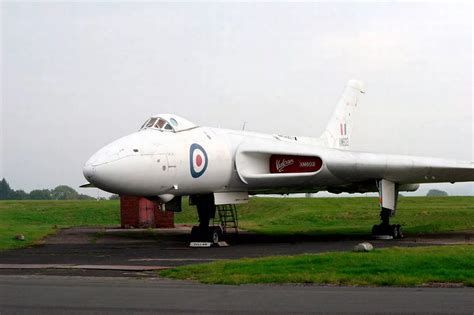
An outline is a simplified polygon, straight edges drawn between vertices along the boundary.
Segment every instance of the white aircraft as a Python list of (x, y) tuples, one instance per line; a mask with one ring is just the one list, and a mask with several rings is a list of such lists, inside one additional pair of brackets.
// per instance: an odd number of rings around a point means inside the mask
[(358, 193), (378, 192), (380, 196), (381, 223), (373, 226), (373, 235), (390, 235), (396, 238), (401, 237), (400, 225), (389, 225), (389, 219), (396, 213), (398, 191), (415, 191), (421, 183), (454, 182), (474, 181), (474, 162), (408, 156), (379, 154), (349, 151), (353, 124), (352, 115), (357, 107), (360, 94), (364, 92), (363, 83), (352, 79), (347, 85), (331, 119), (321, 137), (316, 138), (276, 135), (198, 126), (183, 118), (172, 114), (164, 114), (151, 117), (143, 125), (139, 131), (119, 139), (102, 148), (89, 159), (83, 169), (84, 176), (94, 186), (109, 192), (126, 195), (143, 196), (164, 204), (167, 211), (181, 211), (181, 196), (190, 196), (198, 211), (200, 226), (195, 228), (195, 235), (211, 235), (215, 241), (220, 231), (208, 225), (215, 212), (216, 205), (246, 203), (250, 195), (261, 194), (311, 193), (319, 191)]

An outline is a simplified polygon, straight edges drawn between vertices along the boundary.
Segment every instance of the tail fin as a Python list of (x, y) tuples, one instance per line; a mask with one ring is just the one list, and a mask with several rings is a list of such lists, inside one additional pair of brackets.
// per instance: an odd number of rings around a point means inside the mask
[(321, 137), (322, 140), (328, 147), (340, 149), (347, 149), (350, 145), (350, 140), (352, 131), (353, 123), (352, 117), (358, 105), (359, 95), (365, 92), (364, 86), (362, 82), (355, 80), (350, 80), (347, 84), (342, 96), (337, 104), (336, 108)]

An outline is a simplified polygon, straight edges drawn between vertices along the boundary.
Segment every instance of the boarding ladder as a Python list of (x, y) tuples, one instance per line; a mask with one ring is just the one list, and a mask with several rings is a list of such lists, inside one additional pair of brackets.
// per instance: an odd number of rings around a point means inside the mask
[(217, 205), (216, 210), (217, 208), (218, 219), (221, 227), (222, 227), (224, 234), (228, 234), (229, 230), (234, 229), (235, 235), (238, 235), (238, 219), (236, 206), (233, 204), (227, 204), (223, 205)]

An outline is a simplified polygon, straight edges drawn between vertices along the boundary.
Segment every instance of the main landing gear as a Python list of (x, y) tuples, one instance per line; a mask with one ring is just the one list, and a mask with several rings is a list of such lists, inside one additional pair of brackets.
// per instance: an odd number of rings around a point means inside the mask
[(378, 225), (374, 225), (372, 229), (372, 234), (375, 238), (384, 239), (398, 239), (403, 238), (402, 228), (400, 224), (392, 225), (390, 223), (390, 217), (395, 215), (396, 211), (398, 196), (398, 185), (388, 180), (383, 179), (376, 182), (379, 193), (381, 210), (380, 215), (381, 223)]
[(402, 228), (400, 224), (393, 225), (389, 224), (389, 221), (392, 211), (389, 209), (382, 208), (380, 215), (381, 221), (380, 225), (374, 225), (372, 229), (372, 235), (377, 238), (391, 238), (396, 239), (403, 238)]

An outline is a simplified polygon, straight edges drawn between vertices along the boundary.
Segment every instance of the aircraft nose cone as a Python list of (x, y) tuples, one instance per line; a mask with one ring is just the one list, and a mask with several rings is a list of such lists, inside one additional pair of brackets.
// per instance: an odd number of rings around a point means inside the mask
[(121, 163), (118, 161), (125, 161), (124, 157), (120, 158), (120, 148), (117, 148), (112, 142), (112, 144), (101, 149), (91, 156), (85, 164), (83, 168), (83, 174), (89, 183), (102, 190), (114, 192), (114, 189), (121, 180), (123, 171), (121, 167)]
[(136, 186), (128, 184), (134, 180), (141, 184), (141, 179), (135, 174), (147, 173), (147, 163), (139, 163), (141, 155), (146, 153), (153, 152), (154, 146), (148, 144), (148, 142), (141, 138), (141, 135), (133, 134), (119, 139), (112, 142), (95, 152), (84, 165), (83, 170), (83, 174), (86, 179), (97, 188), (110, 192), (115, 193), (127, 192), (130, 187)]
[(83, 169), (83, 174), (86, 179), (91, 183), (94, 176), (95, 170), (95, 166), (94, 166), (90, 163), (86, 163), (86, 164)]

